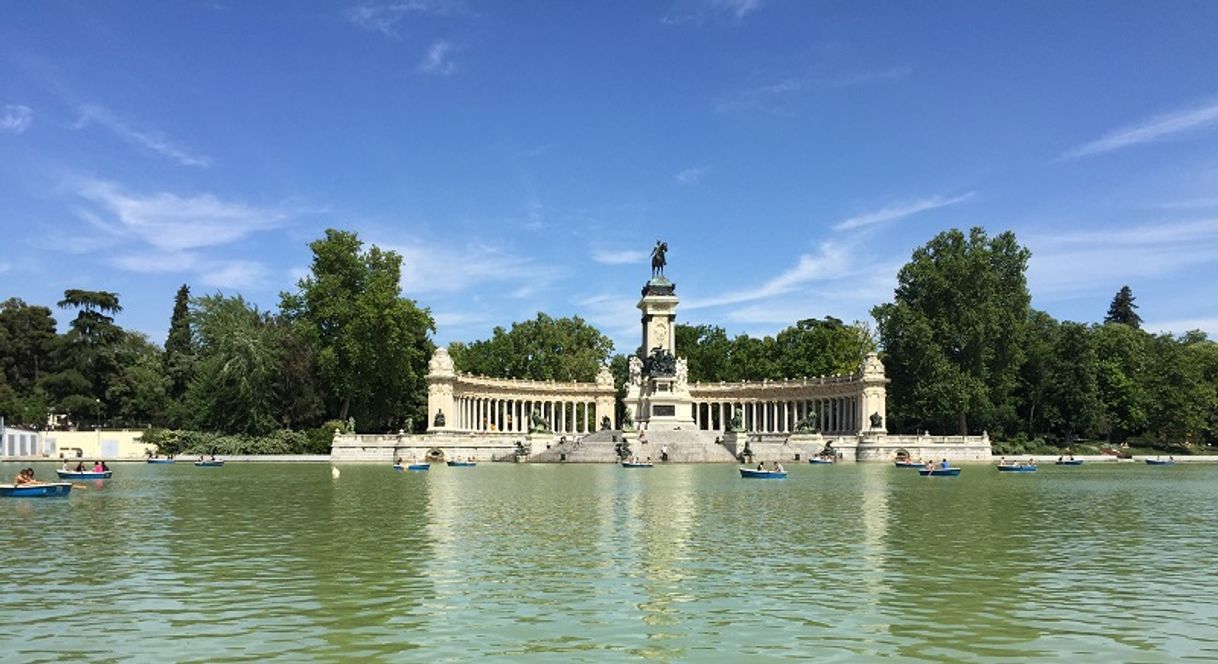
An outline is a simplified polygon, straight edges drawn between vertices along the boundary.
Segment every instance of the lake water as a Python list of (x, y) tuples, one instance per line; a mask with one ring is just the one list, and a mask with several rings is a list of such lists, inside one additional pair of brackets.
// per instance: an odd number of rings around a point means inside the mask
[[(674, 660), (731, 661), (812, 657), (824, 661), (887, 658), (932, 661), (1006, 661), (1053, 658), (1116, 662), (1218, 660), (1218, 579), (1211, 562), (1218, 549), (1218, 466), (1094, 465), (1001, 475), (991, 466), (967, 466), (959, 478), (926, 478), (884, 465), (796, 466), (786, 481), (741, 480), (732, 466), (698, 465), (629, 470), (608, 466), (486, 464), (402, 474), (381, 466), (342, 466), (340, 479), (322, 464), (236, 464), (209, 469), (116, 463), (114, 480), (79, 484), (67, 499), (1, 499), (0, 650), (5, 661), (455, 661), (473, 659), (568, 661)], [(0, 463), (6, 482), (20, 467)], [(39, 477), (54, 476), (51, 464), (39, 464)]]

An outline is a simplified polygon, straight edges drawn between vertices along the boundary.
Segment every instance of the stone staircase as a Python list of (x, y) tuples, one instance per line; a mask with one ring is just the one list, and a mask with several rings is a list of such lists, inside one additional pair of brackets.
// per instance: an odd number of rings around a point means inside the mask
[(655, 464), (663, 463), (662, 454), (665, 449), (668, 454), (668, 463), (734, 463), (736, 459), (726, 447), (715, 442), (716, 431), (672, 431), (651, 431), (646, 433), (646, 442), (640, 442), (637, 433), (626, 434), (621, 431), (602, 431), (586, 436), (578, 443), (571, 441), (553, 446), (531, 457), (529, 461), (539, 463), (618, 463), (617, 447), (625, 434), (631, 456), (644, 460), (648, 458)]

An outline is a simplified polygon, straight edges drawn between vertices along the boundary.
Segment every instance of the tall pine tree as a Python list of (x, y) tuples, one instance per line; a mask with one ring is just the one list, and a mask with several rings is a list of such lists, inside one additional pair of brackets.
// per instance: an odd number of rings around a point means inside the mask
[(166, 342), (163, 360), (165, 372), (169, 379), (169, 396), (173, 399), (179, 399), (186, 391), (193, 373), (195, 357), (194, 343), (191, 330), (189, 306), (190, 290), (184, 283), (177, 292), (168, 335)]
[(1134, 302), (1135, 298), (1129, 286), (1125, 284), (1114, 297), (1104, 321), (1106, 323), (1120, 323), (1140, 330), (1141, 318), (1135, 311), (1138, 307)]

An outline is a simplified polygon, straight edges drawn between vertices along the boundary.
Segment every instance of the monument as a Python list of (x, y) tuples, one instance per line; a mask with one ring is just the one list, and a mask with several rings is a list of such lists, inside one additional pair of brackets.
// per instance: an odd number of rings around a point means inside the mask
[(675, 335), (677, 299), (674, 283), (665, 276), (667, 243), (658, 240), (652, 252), (652, 276), (643, 287), (638, 307), (641, 311), (642, 346), (647, 357), (630, 356), (629, 361), (629, 375), (625, 399), (626, 410), (639, 430), (666, 430), (695, 429), (686, 360), (677, 356)]

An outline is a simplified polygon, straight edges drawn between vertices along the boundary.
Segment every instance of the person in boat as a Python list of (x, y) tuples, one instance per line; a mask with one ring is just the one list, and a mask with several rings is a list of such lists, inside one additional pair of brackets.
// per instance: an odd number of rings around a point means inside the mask
[(66, 472), (70, 472), (71, 470), (69, 463), (66, 459), (65, 459), (60, 469), (62, 471)]
[(1034, 458), (1029, 457), (1031, 458), (1028, 459), (1027, 466), (1029, 466), (1034, 467), (1036, 464)]
[(758, 471), (765, 471), (764, 462), (759, 462), (759, 463), (756, 469)]
[(947, 459), (945, 458), (941, 460), (940, 468), (944, 469), (948, 469), (950, 467)]
[(935, 468), (935, 464), (932, 460), (928, 460), (925, 464), (925, 469), (934, 471), (932, 470)]
[(103, 467), (100, 461), (95, 461), (95, 464), (93, 465), (92, 472), (98, 473), (103, 472)]
[(401, 457), (397, 457), (395, 460), (394, 464), (398, 466), (402, 466), (403, 461)]
[(104, 460), (100, 462), (101, 467), (103, 472), (109, 472), (110, 470), (108, 466), (105, 462)]
[(784, 472), (783, 466), (778, 462), (776, 461), (774, 464), (774, 472)]
[(84, 462), (78, 462), (78, 463), (75, 469), (75, 472), (86, 472), (86, 469), (83, 463)]

